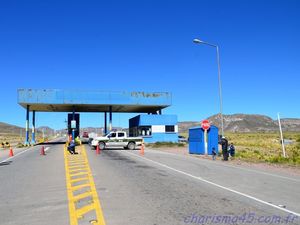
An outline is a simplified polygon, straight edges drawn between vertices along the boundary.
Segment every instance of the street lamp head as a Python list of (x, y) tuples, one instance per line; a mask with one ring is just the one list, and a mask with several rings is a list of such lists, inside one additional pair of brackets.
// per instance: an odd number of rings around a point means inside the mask
[(199, 39), (195, 38), (194, 40), (193, 38), (193, 42), (197, 44), (203, 43), (204, 42)]

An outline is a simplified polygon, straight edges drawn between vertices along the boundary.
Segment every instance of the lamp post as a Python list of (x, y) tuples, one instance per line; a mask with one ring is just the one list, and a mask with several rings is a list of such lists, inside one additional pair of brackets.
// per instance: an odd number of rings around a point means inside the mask
[(224, 136), (224, 130), (223, 113), (223, 106), (222, 91), (222, 87), (220, 71), (220, 61), (219, 50), (219, 46), (217, 45), (202, 41), (203, 40), (198, 39), (194, 39), (193, 42), (196, 44), (204, 44), (209, 46), (214, 47), (216, 48), (217, 56), (218, 72), (218, 76), (219, 94), (220, 108), (221, 126), (221, 132), (223, 138)]

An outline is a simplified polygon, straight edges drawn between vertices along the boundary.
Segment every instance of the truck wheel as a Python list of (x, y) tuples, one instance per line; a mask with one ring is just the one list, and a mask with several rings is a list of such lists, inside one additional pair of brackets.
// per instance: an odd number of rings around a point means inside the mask
[(127, 147), (128, 149), (133, 150), (135, 149), (135, 143), (134, 142), (130, 142)]
[(100, 150), (104, 150), (105, 148), (105, 143), (104, 142), (100, 142), (99, 145)]

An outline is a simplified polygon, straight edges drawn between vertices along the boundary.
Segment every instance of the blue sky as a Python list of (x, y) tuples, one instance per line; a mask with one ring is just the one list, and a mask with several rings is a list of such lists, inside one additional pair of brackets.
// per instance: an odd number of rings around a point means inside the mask
[[(166, 1), (162, 0), (150, 1), (11, 1), (0, 2), (0, 73), (1, 81), (0, 98), (1, 104), (0, 121), (25, 126), (25, 111), (17, 104), (16, 88), (39, 88), (92, 89), (122, 91), (168, 91), (173, 93), (173, 105), (163, 113), (177, 114), (180, 121), (192, 120), (199, 121), (219, 111), (216, 54), (215, 49), (209, 46), (193, 44), (192, 40), (196, 37), (220, 46), (221, 70), (223, 88), (224, 114), (243, 113), (265, 114), (275, 119), (278, 111), (284, 117), (299, 117), (300, 72), (300, 1), (295, 0), (269, 1), (206, 1), (196, 0)], [(37, 113), (37, 126), (47, 125), (56, 128), (64, 128), (65, 113)], [(103, 114), (81, 114), (81, 126), (103, 126)], [(117, 114), (113, 119), (114, 126), (128, 126), (128, 118), (133, 115)]]

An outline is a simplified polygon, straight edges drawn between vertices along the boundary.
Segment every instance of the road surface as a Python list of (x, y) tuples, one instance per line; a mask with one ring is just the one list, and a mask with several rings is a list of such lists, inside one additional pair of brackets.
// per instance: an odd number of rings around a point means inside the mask
[[(69, 156), (64, 154), (64, 145), (58, 143), (46, 145), (46, 156), (39, 155), (41, 146), (32, 147), (21, 154), (0, 164), (0, 177), (1, 181), (0, 192), (0, 211), (1, 225), (42, 225), (60, 225), (69, 224), (73, 213), (69, 210), (70, 204), (70, 197), (65, 164), (72, 166), (67, 160), (73, 160), (73, 166), (83, 162), (91, 174), (89, 180), (95, 188), (95, 194), (85, 201), (93, 204), (99, 202), (99, 210), (104, 219), (106, 224), (119, 225), (129, 224), (133, 225), (184, 224), (300, 224), (300, 177), (257, 170), (241, 167), (230, 166), (223, 162), (207, 160), (146, 149), (145, 155), (140, 155), (138, 150), (134, 151), (126, 150), (104, 150), (98, 155), (86, 145), (80, 147), (80, 154)], [(86, 216), (77, 220), (79, 224), (90, 224), (97, 221), (96, 214)], [(96, 195), (98, 200), (94, 201)], [(5, 160), (2, 156), (1, 161)]]

